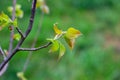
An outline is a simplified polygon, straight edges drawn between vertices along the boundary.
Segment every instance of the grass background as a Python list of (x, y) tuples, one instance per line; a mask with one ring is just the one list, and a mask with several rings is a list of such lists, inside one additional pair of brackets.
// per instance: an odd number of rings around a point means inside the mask
[[(50, 38), (54, 36), (53, 25), (54, 23), (58, 22), (59, 24), (59, 28), (63, 30), (65, 30), (71, 26), (79, 30), (83, 33), (83, 36), (82, 36), (76, 40), (75, 48), (71, 51), (65, 43), (67, 49), (65, 54), (59, 62), (57, 62), (58, 53), (52, 54), (48, 54), (49, 47), (45, 49), (44, 49), (34, 52), (31, 58), (27, 69), (25, 73), (25, 77), (26, 76), (28, 80), (120, 80), (120, 26), (120, 1), (118, 0), (51, 0), (46, 0), (46, 2), (50, 9), (50, 14), (48, 15), (44, 15), (42, 26), (36, 46), (36, 47), (43, 44), (47, 42), (45, 38)], [(19, 80), (17, 76), (16, 77), (17, 72), (18, 72), (22, 71), (24, 63), (26, 59), (29, 52), (18, 52), (12, 59), (9, 64), (9, 66), (7, 70), (4, 75), (0, 78), (0, 80)], [(18, 20), (18, 24), (22, 31), (24, 32), (28, 26), (30, 14), (31, 2), (32, 1), (28, 2), (28, 0), (18, 0), (17, 3), (22, 5), (22, 8), (24, 12), (24, 16), (23, 18)], [(22, 46), (25, 47), (30, 47), (34, 39), (37, 28), (39, 24), (39, 20), (41, 16), (41, 12), (38, 8), (36, 14), (35, 19), (34, 26), (30, 34)], [(1, 31), (0, 32), (0, 45), (1, 45), (3, 49), (8, 49), (9, 41), (9, 36), (10, 32), (7, 27)], [(3, 11), (8, 14), (7, 7), (12, 5), (12, 0), (8, 1), (9, 0), (3, 0), (5, 1), (0, 0), (0, 12)], [(14, 41), (14, 47), (17, 43), (17, 41)]]

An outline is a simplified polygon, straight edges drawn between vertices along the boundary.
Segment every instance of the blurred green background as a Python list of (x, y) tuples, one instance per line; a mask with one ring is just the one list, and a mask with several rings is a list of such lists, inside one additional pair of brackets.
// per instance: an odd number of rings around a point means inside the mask
[[(45, 15), (43, 21), (36, 47), (43, 44), (47, 42), (45, 38), (50, 38), (54, 37), (53, 24), (57, 22), (59, 23), (59, 28), (63, 30), (65, 30), (71, 26), (81, 31), (83, 35), (76, 40), (75, 48), (71, 51), (68, 46), (69, 45), (65, 44), (67, 48), (65, 55), (64, 55), (60, 61), (57, 61), (58, 56), (58, 52), (57, 52), (53, 54), (48, 53), (48, 51), (50, 47), (34, 52), (33, 53), (26, 71), (25, 72), (25, 76), (26, 76), (28, 80), (120, 80), (120, 0), (46, 0), (46, 2), (50, 9), (50, 13), (49, 15)], [(19, 80), (17, 76), (16, 77), (17, 72), (18, 72), (22, 71), (24, 64), (25, 61), (29, 52), (18, 52), (12, 59), (9, 64), (9, 66), (7, 70), (4, 75), (0, 78), (0, 80)], [(18, 20), (18, 24), (20, 28), (23, 32), (25, 31), (28, 25), (29, 21), (31, 5), (31, 2), (28, 2), (28, 0), (18, 0), (17, 3), (22, 5), (22, 9), (24, 10), (24, 16), (23, 18)], [(37, 28), (39, 24), (39, 20), (41, 16), (41, 12), (40, 9), (37, 9), (35, 19), (34, 26), (29, 36), (26, 40), (22, 46), (25, 47), (31, 47), (31, 45), (34, 39)], [(1, 45), (3, 49), (8, 49), (9, 41), (9, 36), (10, 32), (7, 27), (1, 31), (0, 32), (0, 45)], [(8, 14), (7, 7), (12, 5), (12, 0), (0, 0), (0, 12), (3, 11)], [(14, 41), (14, 47), (17, 43), (17, 41)]]

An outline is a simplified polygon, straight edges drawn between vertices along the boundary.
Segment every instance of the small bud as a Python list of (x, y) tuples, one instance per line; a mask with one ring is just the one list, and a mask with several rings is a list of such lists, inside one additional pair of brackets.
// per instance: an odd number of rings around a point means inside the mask
[(50, 10), (49, 12), (49, 7), (47, 5), (43, 5), (42, 7), (41, 5), (41, 9), (44, 13), (49, 14)]
[(24, 76), (24, 72), (19, 72), (18, 71), (17, 76), (20, 80), (26, 80), (28, 79)]
[(11, 32), (13, 30), (12, 27), (13, 26), (9, 26), (8, 28)]

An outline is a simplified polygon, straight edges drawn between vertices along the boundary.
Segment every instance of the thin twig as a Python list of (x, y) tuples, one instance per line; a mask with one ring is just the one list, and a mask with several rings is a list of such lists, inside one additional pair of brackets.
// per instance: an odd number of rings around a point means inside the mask
[[(2, 76), (7, 69), (8, 65), (8, 62), (0, 72), (0, 76)], [(4, 61), (7, 57), (3, 51), (0, 45), (0, 55), (1, 53)]]
[(25, 36), (25, 38), (21, 38), (14, 50), (13, 50), (11, 54), (8, 55), (7, 59), (3, 61), (0, 65), (0, 72), (8, 62), (9, 61), (13, 58), (12, 57), (20, 50), (18, 50), (20, 46), (21, 46), (28, 35), (30, 33), (33, 26), (34, 19), (36, 7), (36, 0), (33, 0), (32, 5), (31, 15), (28, 28), (26, 31)]
[[(13, 48), (13, 40), (14, 30), (14, 26), (11, 26), (12, 30), (11, 31), (10, 38), (9, 51), (7, 52), (11, 53)], [(16, 19), (15, 18), (15, 12), (16, 0), (13, 0), (13, 7), (12, 16), (12, 20)]]
[(16, 28), (16, 29), (19, 33), (21, 36), (21, 37), (25, 38), (25, 37), (21, 30), (17, 27)]
[(4, 60), (7, 58), (0, 45), (0, 52), (3, 56)]
[[(13, 40), (14, 30), (14, 26), (11, 26), (11, 30), (12, 28), (10, 35), (10, 36), (9, 49), (8, 54), (11, 54), (13, 47)], [(15, 18), (15, 12), (16, 0), (13, 0), (13, 7), (12, 16), (12, 20), (16, 19)], [(0, 76), (5, 72), (8, 66), (8, 63), (4, 64), (4, 67), (0, 69)], [(4, 62), (7, 58), (3, 51), (2, 50), (1, 48), (2, 55), (3, 54), (4, 60)]]
[[(44, 14), (42, 11), (41, 17), (40, 17), (38, 26), (37, 31), (32, 44), (31, 48), (35, 47), (35, 45), (37, 41), (38, 37), (40, 34), (39, 35), (41, 28), (42, 25)], [(28, 55), (24, 65), (23, 68), (23, 72), (25, 72), (25, 70), (26, 70), (29, 63), (30, 59), (32, 56), (32, 51), (30, 51)]]
[(22, 51), (36, 51), (47, 47), (53, 43), (49, 42), (48, 43), (42, 46), (35, 48), (20, 48), (17, 50)]

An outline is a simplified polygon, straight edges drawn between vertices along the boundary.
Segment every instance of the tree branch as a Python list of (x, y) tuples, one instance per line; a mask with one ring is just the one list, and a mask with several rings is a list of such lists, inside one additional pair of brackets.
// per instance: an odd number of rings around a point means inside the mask
[[(40, 17), (38, 26), (37, 31), (34, 38), (33, 42), (31, 46), (31, 48), (34, 48), (37, 41), (38, 37), (40, 34), (39, 34), (41, 29), (44, 15), (44, 13), (42, 11), (41, 17)], [(29, 51), (29, 53), (26, 60), (24, 65), (23, 68), (23, 72), (25, 72), (25, 70), (26, 70), (28, 65), (30, 61), (30, 59), (32, 56), (32, 51)]]
[[(7, 69), (8, 65), (8, 64), (9, 63), (5, 64), (4, 68), (0, 71), (0, 76), (2, 76)], [(7, 57), (3, 51), (0, 45), (0, 54), (2, 54), (2, 57), (5, 59), (3, 59), (4, 61)]]
[(25, 37), (27, 37), (31, 30), (33, 25), (34, 17), (36, 8), (36, 0), (33, 0), (34, 3), (35, 1), (35, 5), (33, 2), (32, 9), (31, 14), (32, 14), (30, 18), (30, 21), (28, 22), (30, 22), (27, 30), (25, 34)]
[(19, 48), (23, 43), (26, 38), (30, 32), (32, 28), (34, 20), (35, 13), (36, 7), (36, 0), (33, 0), (32, 5), (31, 15), (28, 28), (26, 31), (25, 36), (25, 38), (22, 37), (15, 48), (12, 52), (12, 53), (8, 55), (7, 59), (3, 61), (0, 65), (0, 72), (8, 62), (8, 60), (9, 62), (12, 58), (19, 50), (18, 51)]
[(1, 47), (0, 45), (0, 52), (3, 56), (4, 60), (6, 59), (6, 56)]
[(25, 38), (25, 37), (21, 30), (17, 27), (16, 28), (16, 29), (19, 33), (21, 36), (21, 37)]
[(22, 51), (36, 51), (47, 47), (53, 43), (50, 42), (42, 46), (35, 48), (20, 48), (17, 50)]
[[(10, 38), (9, 51), (7, 52), (11, 53), (13, 48), (13, 40), (14, 30), (14, 26), (11, 26), (12, 30), (11, 31)], [(16, 19), (15, 18), (15, 12), (16, 0), (13, 0), (13, 7), (12, 16), (12, 20)]]

